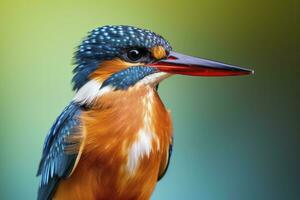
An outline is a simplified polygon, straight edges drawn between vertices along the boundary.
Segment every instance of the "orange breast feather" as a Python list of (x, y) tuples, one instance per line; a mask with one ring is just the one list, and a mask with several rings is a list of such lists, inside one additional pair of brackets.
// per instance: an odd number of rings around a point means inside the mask
[(156, 184), (158, 176), (164, 169), (167, 163), (168, 149), (171, 142), (172, 126), (168, 111), (166, 110), (157, 93), (152, 87), (138, 85), (125, 91), (120, 90), (107, 93), (97, 100), (95, 107), (85, 112), (82, 117), (83, 125), (83, 129), (85, 137), (83, 150), (81, 158), (73, 174), (67, 179), (61, 182), (55, 195), (55, 199), (95, 199), (99, 200), (114, 199), (133, 199), (145, 200), (150, 198)]

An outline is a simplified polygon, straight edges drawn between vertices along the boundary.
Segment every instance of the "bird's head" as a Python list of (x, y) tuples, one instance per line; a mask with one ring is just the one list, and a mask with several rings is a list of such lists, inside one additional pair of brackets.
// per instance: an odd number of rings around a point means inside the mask
[(151, 31), (130, 26), (103, 26), (92, 30), (79, 47), (75, 55), (76, 68), (74, 70), (74, 75), (73, 80), (74, 86), (74, 90), (81, 90), (84, 86), (89, 87), (99, 90), (107, 86), (116, 90), (124, 90), (138, 83), (149, 84), (155, 86), (162, 80), (172, 74), (180, 74), (196, 76), (218, 76), (243, 75), (252, 73), (252, 71), (238, 67), (217, 62), (184, 55), (173, 51), (169, 43), (161, 36)]

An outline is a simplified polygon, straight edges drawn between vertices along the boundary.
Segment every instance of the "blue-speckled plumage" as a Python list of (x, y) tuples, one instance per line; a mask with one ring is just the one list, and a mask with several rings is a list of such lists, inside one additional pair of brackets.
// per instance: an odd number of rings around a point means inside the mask
[(123, 26), (105, 26), (92, 30), (79, 47), (75, 55), (75, 61), (76, 65), (77, 65), (73, 71), (74, 72), (74, 76), (72, 80), (74, 85), (73, 89), (77, 90), (89, 80), (88, 77), (100, 64), (103, 60), (109, 60), (120, 56), (121, 53), (126, 49), (130, 47), (141, 47), (149, 49), (155, 46), (162, 46), (168, 51), (172, 50), (170, 44), (161, 36), (151, 31), (130, 26)]
[(66, 139), (69, 135), (76, 134), (81, 134), (78, 129), (80, 124), (79, 116), (81, 112), (81, 107), (76, 103), (72, 102), (65, 108), (61, 114), (54, 123), (47, 136), (44, 145), (43, 152), (38, 171), (37, 175), (41, 175), (40, 187), (39, 188), (38, 199), (42, 200), (47, 199), (50, 197), (59, 180), (59, 179), (67, 177), (73, 169), (73, 166), (77, 157), (77, 154), (66, 154), (65, 149), (69, 145), (74, 145), (73, 143), (69, 143)]
[(116, 89), (122, 89), (122, 90), (126, 89), (131, 86), (132, 86), (140, 80), (147, 76), (156, 72), (157, 72), (157, 69), (152, 67), (142, 66), (135, 66), (133, 67), (127, 68), (116, 73), (112, 75), (106, 80), (103, 83), (101, 87), (102, 88), (109, 85), (112, 86)]
[[(92, 30), (89, 34), (78, 48), (75, 54), (75, 62), (76, 66), (73, 71), (74, 75), (72, 81), (74, 85), (73, 90), (79, 90), (90, 79), (89, 75), (101, 66), (101, 62), (119, 57), (130, 48), (139, 48), (150, 49), (155, 46), (162, 46), (167, 51), (171, 51), (171, 47), (167, 41), (159, 35), (148, 30), (127, 26), (105, 26)], [(85, 107), (72, 101), (64, 110), (54, 123), (47, 136), (44, 145), (43, 152), (37, 175), (41, 175), (41, 180), (38, 195), (38, 200), (47, 200), (51, 199), (56, 190), (60, 180), (69, 176), (75, 164), (78, 152), (74, 152), (68, 155), (64, 150), (70, 145), (75, 145), (65, 140), (67, 136), (77, 134), (82, 134), (78, 131), (81, 124), (79, 117)], [(117, 89), (124, 90), (133, 85), (145, 77), (156, 72), (156, 68), (144, 66), (132, 66), (113, 74), (104, 81), (100, 89), (109, 85)], [(169, 158), (171, 154), (171, 148), (170, 146)], [(159, 179), (163, 176), (162, 174)]]
[[(156, 90), (159, 82), (171, 74), (181, 74), (199, 76), (245, 75), (253, 71), (216, 62), (184, 55), (173, 51), (169, 44), (163, 37), (150, 31), (130, 26), (104, 26), (92, 30), (78, 48), (75, 54), (75, 67), (72, 81), (77, 92), (73, 100), (64, 110), (54, 123), (46, 138), (37, 175), (41, 176), (41, 180), (38, 193), (38, 200), (63, 199), (138, 199), (148, 200), (155, 187), (156, 183), (164, 176), (168, 168), (173, 144), (171, 119)], [(142, 84), (129, 88), (138, 82)]]

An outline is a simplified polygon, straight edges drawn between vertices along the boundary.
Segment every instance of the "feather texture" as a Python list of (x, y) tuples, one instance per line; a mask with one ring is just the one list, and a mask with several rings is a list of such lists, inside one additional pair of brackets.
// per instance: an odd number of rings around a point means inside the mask
[(165, 108), (158, 95), (155, 88), (149, 86), (137, 84), (127, 90), (117, 90), (106, 93), (96, 100), (93, 106), (81, 113), (81, 119), (85, 134), (84, 145), (81, 158), (73, 174), (65, 180), (61, 179), (54, 197), (58, 200), (70, 199), (74, 200), (91, 199), (104, 200), (108, 199), (115, 200), (121, 199), (148, 200), (159, 178), (161, 178), (165, 172), (168, 165), (171, 150), (170, 145), (172, 142), (172, 128), (169, 113)]
[[(77, 104), (72, 102), (65, 108), (61, 114), (54, 123), (47, 136), (44, 145), (43, 152), (38, 171), (37, 175), (42, 177), (41, 178), (38, 194), (38, 200), (47, 200), (51, 198), (55, 190), (60, 179), (68, 177), (72, 171), (76, 161), (79, 151), (79, 147), (82, 141), (82, 134), (80, 130), (80, 121), (78, 117), (81, 112), (81, 107)], [(73, 137), (77, 135), (78, 140), (70, 140), (69, 137)], [(71, 146), (73, 150), (70, 151)]]
[[(78, 49), (75, 54), (75, 64), (77, 65), (73, 71), (74, 72), (74, 76), (72, 80), (74, 84), (73, 90), (77, 90), (81, 88), (89, 79), (90, 74), (96, 70), (104, 61), (111, 60), (117, 58), (126, 48), (133, 47), (143, 47), (149, 49), (156, 46), (161, 46), (168, 51), (171, 51), (171, 47), (167, 40), (166, 40), (161, 36), (149, 30), (137, 28), (136, 27), (120, 25), (119, 26), (111, 25), (100, 27), (91, 31), (81, 44), (79, 45)], [(161, 51), (155, 51), (159, 52), (154, 55), (162, 55)]]

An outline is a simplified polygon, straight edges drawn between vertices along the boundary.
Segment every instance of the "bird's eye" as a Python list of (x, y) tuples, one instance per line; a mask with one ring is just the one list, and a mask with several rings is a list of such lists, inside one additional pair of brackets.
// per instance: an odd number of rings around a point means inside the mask
[(142, 51), (137, 49), (132, 49), (128, 51), (127, 52), (127, 58), (131, 61), (136, 62), (140, 60), (143, 56), (144, 55)]

